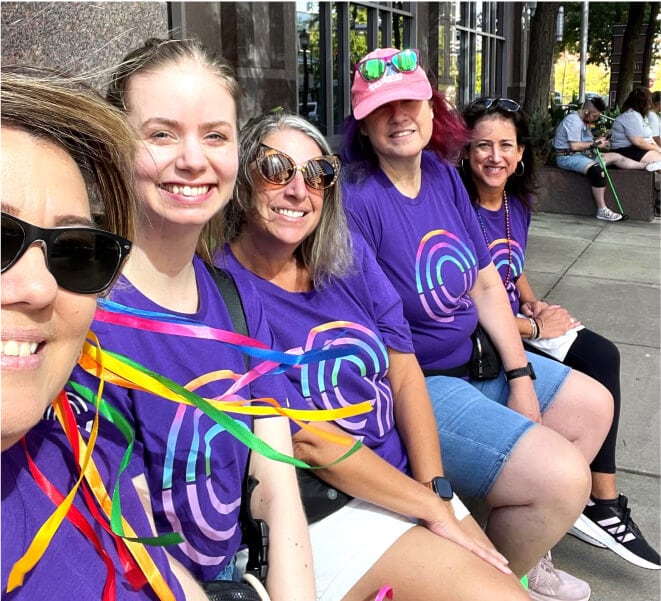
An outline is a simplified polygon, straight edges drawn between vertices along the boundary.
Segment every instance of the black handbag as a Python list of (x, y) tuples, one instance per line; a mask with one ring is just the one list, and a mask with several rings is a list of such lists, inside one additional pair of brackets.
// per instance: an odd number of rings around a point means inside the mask
[(470, 378), (479, 381), (493, 379), (499, 375), (501, 368), (501, 361), (497, 351), (491, 339), (485, 330), (478, 324), (471, 337), (473, 342), (473, 348), (470, 360), (468, 365)]
[(310, 524), (318, 521), (330, 515), (348, 503), (353, 497), (350, 496), (330, 486), (314, 474), (308, 469), (297, 468), (296, 470), (301, 498), (308, 523)]
[(257, 591), (249, 584), (243, 582), (225, 581), (214, 581), (210, 582), (205, 582), (201, 583), (209, 601), (261, 601), (261, 598)]
[(499, 375), (501, 366), (501, 361), (497, 351), (487, 332), (478, 324), (471, 336), (472, 346), (471, 358), (466, 363), (452, 368), (438, 369), (423, 369), (423, 373), (425, 377), (436, 376), (441, 376), (463, 378), (469, 377), (471, 379), (481, 381), (495, 378)]

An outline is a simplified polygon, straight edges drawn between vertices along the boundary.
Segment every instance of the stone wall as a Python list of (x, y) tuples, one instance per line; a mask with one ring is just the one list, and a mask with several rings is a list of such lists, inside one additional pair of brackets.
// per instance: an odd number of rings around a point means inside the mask
[(149, 37), (168, 37), (167, 2), (3, 2), (0, 13), (1, 21), (0, 44), (2, 65), (20, 64), (54, 68), (74, 74), (89, 74), (91, 84), (104, 93), (109, 73), (128, 51), (140, 45)]
[[(587, 177), (577, 173), (552, 167), (543, 167), (539, 171), (536, 209), (545, 212), (581, 215), (596, 215), (596, 205), (592, 199), (590, 182)], [(659, 196), (659, 171), (655, 174), (639, 170), (626, 170), (611, 168), (609, 173), (624, 213), (632, 220), (651, 221), (654, 217), (654, 206)], [(621, 212), (608, 184), (605, 193), (606, 204), (610, 209)]]

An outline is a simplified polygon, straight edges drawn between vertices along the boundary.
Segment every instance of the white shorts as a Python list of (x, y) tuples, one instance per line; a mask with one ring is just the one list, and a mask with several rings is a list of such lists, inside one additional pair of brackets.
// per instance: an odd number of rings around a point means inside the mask
[[(329, 516), (309, 526), (312, 548), (318, 601), (340, 601), (364, 575), (380, 558), (390, 546), (406, 532), (417, 524), (415, 520), (392, 512), (362, 500), (353, 499), (348, 504)], [(461, 520), (470, 513), (456, 495), (451, 500), (457, 520)]]

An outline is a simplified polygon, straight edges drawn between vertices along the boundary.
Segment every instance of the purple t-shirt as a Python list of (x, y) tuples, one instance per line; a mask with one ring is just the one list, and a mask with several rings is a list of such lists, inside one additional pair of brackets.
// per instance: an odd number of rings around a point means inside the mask
[(343, 197), (350, 222), (365, 238), (376, 254), (379, 263), (402, 298), (405, 316), (410, 325), (416, 355), (423, 369), (448, 369), (468, 362), (472, 347), (470, 336), (477, 324), (477, 312), (469, 293), (476, 281), (478, 270), (487, 266), (491, 259), (476, 217), (462, 182), (452, 166), (427, 152), (422, 153), (422, 183), (418, 197), (411, 199), (401, 194), (380, 169), (359, 183), (344, 182)]
[[(504, 202), (499, 210), (493, 211), (474, 205), (479, 221), (493, 261), (504, 284), (507, 280), (505, 288), (514, 314), (518, 313), (520, 305), (520, 298), (516, 283), (524, 269), (525, 257), (531, 214), (525, 205), (515, 196), (509, 195), (509, 207), (510, 239), (508, 240), (507, 233), (505, 207)], [(508, 278), (508, 266), (510, 273)]]
[[(105, 384), (104, 397), (124, 414), (136, 430), (136, 445), (131, 469), (134, 474), (145, 471), (149, 486), (156, 525), (159, 533), (178, 532), (185, 538), (185, 542), (167, 549), (200, 580), (215, 580), (237, 551), (242, 536), (238, 522), (241, 497), (241, 485), (247, 463), (248, 449), (203, 412), (192, 406), (170, 402), (158, 396)], [(92, 326), (103, 348), (123, 354), (183, 386), (204, 374), (225, 369), (225, 379), (203, 385), (195, 391), (205, 398), (214, 398), (224, 393), (233, 382), (232, 375), (245, 373), (243, 354), (221, 342), (156, 333), (95, 321)], [(159, 306), (146, 297), (123, 276), (111, 290), (110, 300), (135, 308), (186, 317), (218, 329), (233, 330), (232, 322), (215, 283), (200, 259), (196, 256), (194, 264), (199, 291), (200, 305), (197, 313), (181, 315)], [(236, 277), (236, 284), (242, 300), (250, 335), (272, 347), (272, 337), (257, 293), (247, 279)], [(284, 389), (288, 379), (281, 375), (265, 375), (237, 393), (242, 398), (274, 397), (282, 406), (290, 406)], [(97, 380), (77, 367), (72, 378), (96, 391)], [(237, 414), (228, 414), (251, 428), (251, 417)], [(251, 367), (260, 362), (251, 358)]]
[(289, 292), (249, 272), (236, 259), (227, 245), (225, 257), (228, 270), (237, 275), (247, 274), (261, 295), (277, 345), (284, 350), (297, 352), (329, 347), (340, 344), (356, 344), (361, 350), (357, 354), (288, 370), (287, 374), (310, 406), (322, 409), (337, 408), (369, 400), (374, 408), (369, 414), (338, 420), (337, 425), (372, 449), (384, 459), (402, 471), (407, 471), (407, 455), (394, 423), (392, 391), (387, 376), (389, 361), (386, 346), (405, 353), (413, 353), (408, 325), (403, 317), (400, 298), (359, 236), (354, 236), (354, 265), (350, 273), (310, 292)]
[[(35, 481), (29, 471), (25, 450), (19, 441), (1, 454), (2, 497), (1, 510), (2, 546), (2, 598), (8, 601), (49, 599), (53, 601), (100, 600), (107, 572), (105, 564), (92, 542), (67, 519), (62, 522), (42, 558), (27, 575), (22, 586), (7, 595), (6, 590), (9, 573), (15, 562), (25, 553), (37, 532), (56, 507)], [(65, 496), (70, 492), (76, 481), (77, 470), (70, 445), (58, 422), (43, 419), (25, 437), (30, 456), (44, 476)], [(117, 601), (157, 600), (156, 596), (149, 585), (136, 592), (126, 580), (112, 537), (94, 519), (88, 509), (79, 490), (73, 504), (83, 515), (96, 534), (115, 567)], [(114, 426), (101, 418), (98, 438), (92, 457), (110, 493), (121, 459), (118, 449), (105, 435), (105, 429), (115, 430)], [(128, 479), (122, 479), (122, 513), (138, 536), (152, 536), (152, 532), (137, 494)], [(177, 599), (186, 599), (180, 586), (170, 571), (164, 551), (158, 547), (146, 547)], [(94, 419), (90, 411), (88, 419)]]

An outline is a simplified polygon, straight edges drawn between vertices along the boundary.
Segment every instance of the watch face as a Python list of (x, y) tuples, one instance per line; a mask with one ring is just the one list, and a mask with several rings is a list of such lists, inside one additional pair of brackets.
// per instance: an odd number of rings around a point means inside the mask
[(453, 490), (451, 484), (449, 480), (443, 477), (437, 477), (433, 479), (433, 485), (434, 491), (437, 495), (445, 500), (450, 500), (453, 495)]

